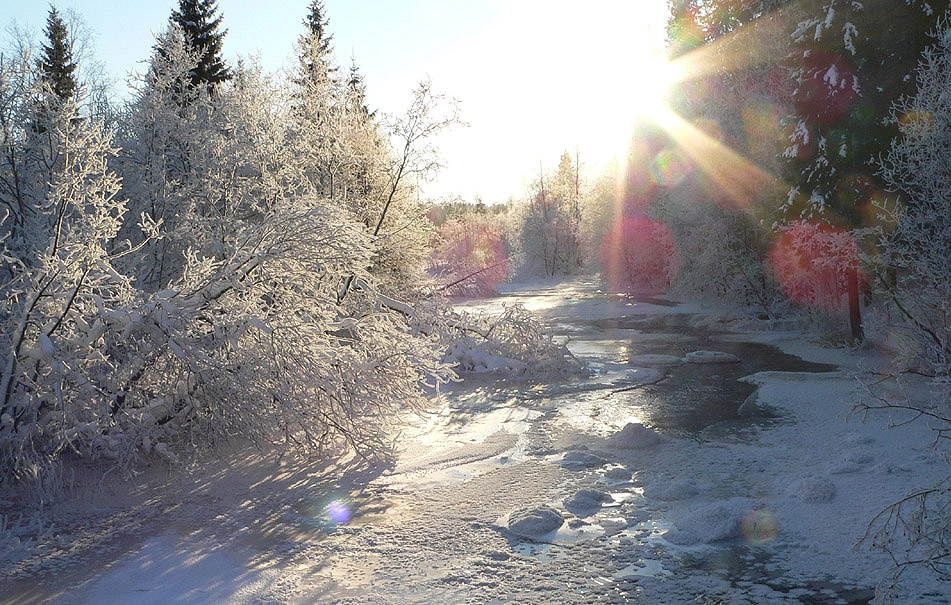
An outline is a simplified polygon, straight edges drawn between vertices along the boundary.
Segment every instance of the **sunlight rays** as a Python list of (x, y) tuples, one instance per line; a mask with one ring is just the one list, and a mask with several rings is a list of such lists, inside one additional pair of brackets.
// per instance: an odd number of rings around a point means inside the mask
[(695, 168), (700, 169), (722, 195), (719, 199), (738, 209), (750, 210), (753, 200), (769, 192), (785, 194), (788, 188), (782, 181), (746, 158), (703, 128), (703, 124), (692, 123), (664, 105), (653, 116), (653, 121), (667, 133)]

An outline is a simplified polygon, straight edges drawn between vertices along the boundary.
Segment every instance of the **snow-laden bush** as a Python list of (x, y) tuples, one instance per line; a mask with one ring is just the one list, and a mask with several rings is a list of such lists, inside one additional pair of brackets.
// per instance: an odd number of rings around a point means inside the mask
[(679, 259), (675, 243), (669, 228), (665, 223), (641, 216), (623, 218), (616, 222), (602, 241), (600, 253), (601, 265), (609, 287), (614, 291), (640, 295), (656, 295), (667, 290), (678, 271)]
[(741, 212), (723, 208), (707, 200), (698, 200), (692, 192), (685, 192), (686, 187), (674, 190), (652, 210), (652, 214), (669, 226), (674, 238), (680, 263), (671, 288), (675, 294), (712, 304), (726, 304), (759, 309), (772, 315), (780, 303), (780, 294), (763, 265), (765, 246), (750, 216)]
[(100, 126), (77, 117), (75, 104), (67, 103), (60, 107), (44, 107), (45, 125), (42, 132), (33, 132), (30, 140), (7, 151), (35, 158), (29, 193), (20, 199), (28, 202), (21, 215), (9, 212), (3, 219), (1, 256), (13, 278), (0, 284), (0, 329), (4, 343), (0, 359), (0, 454), (3, 475), (34, 475), (63, 452), (104, 448), (110, 445), (102, 427), (112, 422), (107, 409), (93, 403), (111, 395), (107, 382), (117, 363), (107, 351), (108, 322), (101, 314), (107, 308), (133, 308), (142, 302), (129, 277), (118, 272), (114, 265), (117, 258), (134, 251), (126, 244), (112, 242), (124, 220), (125, 203), (117, 198), (118, 178), (107, 166), (107, 158), (115, 152)]
[(507, 305), (499, 315), (456, 312), (440, 303), (422, 309), (414, 315), (414, 322), (419, 332), (437, 337), (445, 346), (444, 362), (451, 363), (458, 373), (501, 373), (529, 378), (548, 375), (562, 375), (584, 371), (583, 364), (571, 354), (566, 345), (557, 341), (550, 328), (541, 322), (539, 318), (520, 305)]

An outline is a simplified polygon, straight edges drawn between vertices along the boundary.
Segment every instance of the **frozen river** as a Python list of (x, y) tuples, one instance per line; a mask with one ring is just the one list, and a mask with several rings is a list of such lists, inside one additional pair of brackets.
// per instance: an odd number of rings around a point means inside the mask
[[(384, 468), (354, 461), (329, 468), (254, 457), (209, 468), (195, 478), (179, 480), (160, 501), (141, 499), (139, 521), (100, 540), (84, 554), (65, 555), (46, 564), (0, 588), (24, 601), (159, 603), (173, 602), (518, 603), (636, 602), (659, 603), (866, 603), (889, 565), (882, 554), (852, 549), (872, 515), (909, 485), (907, 474), (938, 477), (943, 468), (926, 456), (927, 433), (910, 426), (897, 442), (883, 425), (847, 420), (857, 389), (858, 354), (824, 350), (791, 333), (778, 338), (775, 324), (750, 322), (744, 334), (704, 319), (700, 310), (662, 300), (640, 300), (602, 293), (593, 281), (558, 286), (526, 287), (464, 307), (485, 312), (516, 301), (546, 318), (591, 375), (554, 380), (513, 380), (479, 374), (443, 391), (427, 412), (404, 423), (396, 462)], [(947, 602), (943, 587), (912, 575), (917, 602)], [(527, 532), (515, 519), (537, 512), (548, 524)], [(769, 343), (810, 356), (809, 362)]]

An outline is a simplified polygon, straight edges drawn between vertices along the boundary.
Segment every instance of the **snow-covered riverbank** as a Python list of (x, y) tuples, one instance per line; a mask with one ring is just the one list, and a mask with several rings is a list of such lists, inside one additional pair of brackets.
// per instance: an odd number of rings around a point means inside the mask
[[(56, 507), (34, 543), (29, 528), (3, 534), (0, 600), (73, 603), (270, 602), (433, 603), (446, 602), (846, 603), (867, 601), (891, 563), (884, 554), (854, 547), (874, 514), (912, 489), (933, 485), (949, 469), (931, 449), (932, 435), (922, 422), (889, 429), (888, 417), (849, 414), (864, 392), (861, 377), (888, 364), (872, 352), (822, 348), (798, 333), (770, 331), (766, 322), (744, 324), (753, 331), (729, 330), (694, 307), (602, 294), (592, 282), (513, 288), (503, 296), (468, 306), (482, 310), (517, 301), (546, 317), (594, 372), (590, 377), (556, 382), (475, 377), (444, 393), (427, 414), (407, 420), (398, 460), (391, 468), (368, 467), (355, 460), (331, 466), (252, 454), (206, 466), (189, 477), (143, 476), (134, 486), (108, 482), (75, 491), (75, 498)], [(916, 570), (906, 572), (900, 602), (947, 603), (951, 588)], [(926, 397), (930, 386), (921, 379), (910, 392)]]

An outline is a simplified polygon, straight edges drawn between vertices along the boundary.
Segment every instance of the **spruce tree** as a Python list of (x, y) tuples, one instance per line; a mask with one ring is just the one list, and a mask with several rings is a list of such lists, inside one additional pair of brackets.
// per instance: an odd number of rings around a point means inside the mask
[(332, 64), (332, 36), (328, 32), (328, 20), (325, 15), (324, 7), (320, 0), (313, 0), (309, 6), (307, 15), (304, 20), (305, 32), (299, 39), (299, 50), (300, 74), (296, 83), (304, 87), (313, 87), (322, 88), (328, 86), (336, 69)]
[(187, 47), (198, 55), (199, 63), (190, 75), (191, 86), (205, 85), (211, 92), (219, 84), (230, 79), (232, 74), (225, 64), (221, 54), (222, 43), (227, 30), (218, 31), (222, 16), (215, 16), (217, 9), (216, 0), (179, 0), (179, 10), (172, 12), (171, 20), (182, 29)]
[(76, 92), (77, 86), (75, 75), (77, 65), (72, 56), (72, 47), (67, 28), (55, 7), (51, 6), (49, 12), (45, 31), (47, 42), (42, 48), (42, 53), (38, 61), (42, 81), (47, 84), (61, 103), (72, 99)]

